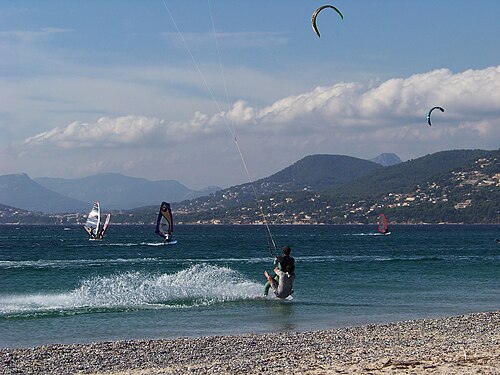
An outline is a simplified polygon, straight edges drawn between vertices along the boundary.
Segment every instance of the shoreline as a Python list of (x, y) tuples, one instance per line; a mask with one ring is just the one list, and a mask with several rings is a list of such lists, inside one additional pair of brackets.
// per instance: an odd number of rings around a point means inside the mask
[[(396, 223), (390, 222), (389, 225), (395, 227), (399, 226), (403, 227), (422, 226), (486, 226), (500, 226), (500, 223), (466, 223), (440, 222), (436, 223), (430, 222), (421, 222), (417, 223), (405, 222)], [(307, 226), (335, 226), (370, 227), (375, 227), (376, 225), (372, 223), (339, 223), (335, 224), (319, 223), (282, 223), (278, 224), (270, 224), (274, 227)], [(81, 228), (85, 223), (73, 223), (69, 224), (53, 223), (8, 223), (0, 223), (0, 226), (11, 227), (27, 227), (31, 226), (38, 227), (44, 226), (57, 227), (68, 227)], [(261, 226), (263, 223), (226, 223), (222, 224), (206, 223), (190, 223), (178, 222), (176, 226), (186, 226), (199, 227), (203, 226), (208, 227), (239, 226), (248, 227)], [(150, 227), (155, 225), (155, 223), (123, 223), (117, 222), (112, 224), (114, 226), (123, 227), (127, 226), (144, 227)]]
[(0, 367), (3, 374), (78, 373), (83, 374), (138, 374), (142, 375), (159, 374), (263, 374), (279, 372), (285, 374), (386, 374), (395, 373), (428, 374), (500, 374), (500, 311), (431, 319), (415, 320), (382, 324), (376, 324), (310, 332), (294, 332), (170, 339), (122, 341), (64, 345), (47, 345), (24, 349), (0, 349)]

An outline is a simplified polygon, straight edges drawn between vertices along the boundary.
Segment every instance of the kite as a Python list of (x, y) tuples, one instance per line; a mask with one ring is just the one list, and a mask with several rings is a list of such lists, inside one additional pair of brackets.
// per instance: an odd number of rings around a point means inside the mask
[(427, 122), (430, 127), (431, 125), (431, 117), (430, 119), (431, 114), (435, 109), (439, 109), (442, 112), (444, 112), (444, 109), (441, 107), (437, 106), (432, 108), (431, 108), (429, 112), (428, 113), (427, 118)]
[(317, 28), (316, 23), (316, 19), (318, 15), (323, 9), (327, 8), (331, 8), (335, 10), (340, 16), (342, 19), (344, 18), (342, 13), (335, 7), (331, 5), (325, 5), (318, 8), (317, 8), (315, 12), (313, 13), (311, 21), (312, 21), (312, 27), (315, 33), (320, 37), (320, 34)]

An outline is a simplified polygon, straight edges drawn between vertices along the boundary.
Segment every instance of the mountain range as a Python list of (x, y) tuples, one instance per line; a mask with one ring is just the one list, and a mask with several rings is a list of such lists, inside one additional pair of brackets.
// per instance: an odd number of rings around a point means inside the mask
[(90, 203), (99, 200), (108, 210), (121, 209), (127, 209), (156, 204), (161, 201), (178, 202), (213, 193), (221, 188), (213, 186), (200, 190), (192, 190), (175, 180), (168, 180), (152, 181), (142, 178), (131, 177), (115, 173), (102, 173), (83, 178), (73, 179), (51, 178), (44, 177), (40, 178), (35, 178), (34, 181), (46, 188), (68, 197), (81, 201)]
[(211, 187), (201, 190), (192, 190), (174, 180), (150, 181), (145, 179), (126, 176), (114, 173), (99, 174), (79, 179), (50, 178), (44, 177), (32, 179), (26, 174), (21, 173), (0, 176), (0, 203), (8, 206), (35, 212), (55, 213), (72, 212), (85, 212), (89, 211), (94, 201), (100, 201), (104, 210), (127, 209), (143, 206), (155, 205), (164, 200), (175, 202), (210, 194), (221, 188)]
[[(175, 180), (150, 181), (143, 178), (131, 177), (116, 173), (103, 173), (81, 178), (72, 179), (41, 177), (32, 179), (25, 173), (15, 174), (0, 176), (0, 204), (34, 212), (56, 213), (88, 211), (94, 201), (99, 201), (104, 210), (123, 210), (146, 206), (155, 205), (162, 201), (179, 202), (209, 195), (222, 189), (214, 185), (201, 190), (192, 190)], [(327, 155), (312, 155), (275, 174), (269, 179), (261, 180), (269, 183), (267, 187), (261, 186), (262, 191), (273, 192), (277, 186), (286, 186), (287, 191), (298, 190), (312, 184), (317, 189), (324, 189), (362, 175), (365, 171), (380, 168), (379, 164), (365, 160), (341, 156), (333, 160)], [(389, 160), (393, 162), (400, 160), (396, 154), (381, 154), (376, 159), (382, 164)], [(248, 189), (249, 185), (243, 185), (243, 189)], [(310, 171), (318, 171), (313, 176)]]
[(0, 202), (1, 204), (26, 210), (34, 212), (44, 212), (48, 213), (63, 212), (82, 212), (88, 210), (89, 204), (60, 194), (44, 187), (34, 181), (27, 174), (21, 173), (0, 176)]
[[(178, 201), (172, 205), (177, 223), (257, 223), (262, 221), (262, 210), (270, 222), (278, 224), (317, 223), (331, 224), (372, 222), (378, 213), (383, 212), (395, 222), (417, 223), (422, 222), (447, 222), (500, 223), (500, 150), (453, 150), (440, 152), (404, 162), (383, 167), (391, 158), (376, 158), (380, 163), (341, 155), (311, 155), (268, 177), (250, 183), (234, 186), (192, 199)], [(68, 224), (80, 224), (85, 221), (85, 215), (48, 215), (46, 220), (23, 211), (15, 213), (15, 209), (0, 207), (0, 223), (14, 222), (27, 223), (36, 222)], [(138, 204), (139, 208), (114, 210), (112, 223), (151, 223), (156, 216), (159, 195), (151, 204)], [(101, 187), (101, 183), (87, 183), (90, 179), (72, 180), (36, 179), (41, 183), (63, 194), (76, 194), (79, 186), (95, 190)], [(120, 175), (111, 175), (122, 188), (117, 190), (98, 190), (99, 194), (110, 199), (114, 196), (137, 194), (142, 179), (133, 180), (137, 185), (126, 186), (128, 179), (120, 180)], [(90, 198), (81, 192), (69, 199), (79, 198), (84, 199)], [(156, 193), (161, 194), (166, 187), (165, 182)], [(0, 202), (9, 206), (20, 207), (3, 201), (0, 194)], [(38, 184), (22, 174), (24, 179), (33, 184)], [(184, 197), (185, 190), (180, 189), (180, 197)], [(0, 193), (4, 186), (0, 177)], [(103, 175), (94, 178), (102, 182)]]

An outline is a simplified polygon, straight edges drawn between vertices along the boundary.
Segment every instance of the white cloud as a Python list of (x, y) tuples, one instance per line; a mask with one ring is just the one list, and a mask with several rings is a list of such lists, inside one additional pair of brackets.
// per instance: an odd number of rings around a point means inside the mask
[[(86, 147), (96, 143), (103, 147), (115, 147), (119, 145), (132, 145), (139, 146), (159, 139), (168, 139), (180, 142), (193, 137), (221, 135), (228, 125), (246, 133), (256, 133), (279, 134), (285, 137), (297, 135), (308, 137), (324, 136), (328, 132), (334, 131), (347, 139), (374, 140), (384, 137), (391, 139), (402, 139), (408, 131), (413, 135), (429, 137), (444, 132), (453, 137), (460, 137), (460, 131), (480, 137), (494, 137), (500, 116), (500, 66), (479, 70), (471, 70), (455, 74), (445, 69), (438, 70), (403, 78), (391, 79), (380, 84), (340, 83), (330, 87), (319, 87), (309, 92), (281, 99), (266, 107), (258, 109), (243, 101), (237, 101), (229, 111), (210, 115), (196, 111), (191, 120), (183, 122), (168, 122), (154, 118), (131, 116), (115, 118), (101, 118), (94, 124), (74, 122), (62, 129), (56, 128), (27, 139), (22, 143), (26, 146), (48, 144), (58, 147)], [(445, 114), (434, 115), (434, 127), (430, 130), (426, 125), (426, 114), (433, 105), (445, 107)]]
[(151, 118), (136, 116), (126, 116), (112, 119), (104, 117), (93, 123), (84, 123), (74, 122), (63, 128), (55, 128), (49, 131), (41, 133), (32, 137), (25, 139), (21, 146), (27, 147), (46, 146), (61, 148), (71, 148), (108, 147), (113, 148), (119, 146), (140, 146), (164, 137), (165, 133), (162, 128), (163, 121), (155, 118)]
[(277, 101), (272, 105), (259, 111), (256, 117), (256, 121), (288, 122), (320, 118), (326, 123), (332, 124), (336, 127), (355, 124), (366, 125), (377, 128), (384, 126), (398, 127), (414, 123), (417, 118), (421, 118), (424, 122), (428, 109), (436, 105), (445, 107), (450, 118), (458, 122), (462, 118), (475, 118), (479, 121), (487, 117), (495, 119), (500, 115), (500, 66), (481, 70), (453, 74), (448, 70), (444, 69), (416, 75), (403, 79), (391, 79), (375, 86), (357, 83), (339, 84), (329, 87), (320, 87), (311, 92)]
[[(165, 171), (169, 177), (199, 187), (212, 184), (227, 186), (245, 181), (240, 160), (232, 142), (233, 138), (227, 127), (235, 131), (253, 178), (260, 178), (276, 172), (306, 155), (319, 153), (342, 154), (369, 159), (383, 152), (395, 152), (404, 160), (443, 150), (463, 148), (495, 149), (500, 143), (500, 66), (477, 70), (471, 70), (454, 74), (445, 68), (404, 78), (391, 79), (381, 83), (340, 83), (327, 87), (319, 87), (299, 95), (289, 96), (261, 108), (244, 101), (236, 101), (229, 111), (210, 114), (198, 110), (188, 121), (170, 121), (156, 117), (136, 116), (104, 117), (94, 122), (73, 122), (65, 127), (58, 127), (26, 139), (17, 147), (27, 164), (29, 154), (48, 159), (52, 153), (58, 160), (50, 166), (68, 174), (117, 170), (127, 174), (146, 177), (158, 176), (158, 171)], [(426, 118), (428, 110), (435, 105), (445, 107), (445, 113), (434, 112), (432, 128), (427, 125)], [(61, 156), (70, 153), (73, 163)], [(84, 163), (75, 160), (93, 160)], [(92, 149), (99, 149), (97, 156)]]

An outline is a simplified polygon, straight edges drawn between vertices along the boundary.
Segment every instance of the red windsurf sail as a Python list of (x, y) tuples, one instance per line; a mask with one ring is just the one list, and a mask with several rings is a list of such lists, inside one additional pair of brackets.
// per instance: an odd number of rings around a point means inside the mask
[(378, 217), (378, 231), (383, 234), (384, 234), (388, 233), (389, 229), (388, 228), (388, 223), (386, 218), (384, 214), (380, 214)]
[(109, 225), (110, 219), (110, 213), (108, 213), (106, 217), (105, 222), (102, 229), (100, 236), (102, 238), (103, 238), (107, 229)]

